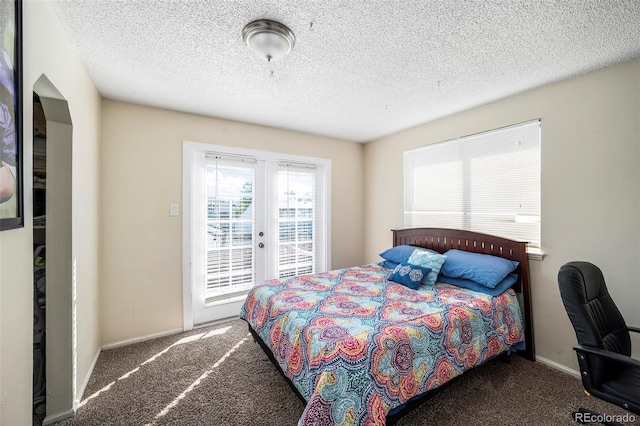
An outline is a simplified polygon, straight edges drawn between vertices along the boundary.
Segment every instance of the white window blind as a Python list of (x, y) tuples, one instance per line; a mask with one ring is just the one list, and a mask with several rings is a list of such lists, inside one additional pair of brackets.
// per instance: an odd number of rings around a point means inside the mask
[(227, 156), (208, 155), (205, 167), (205, 194), (206, 200), (204, 213), (206, 225), (206, 251), (205, 274), (206, 280), (205, 295), (206, 301), (212, 301), (222, 295), (241, 294), (249, 290), (255, 282), (254, 224), (255, 208), (254, 198), (255, 176), (255, 160), (251, 159)]
[(297, 164), (283, 161), (279, 166), (277, 174), (278, 188), (278, 227), (279, 231), (278, 246), (278, 277), (281, 278), (313, 273), (317, 270), (316, 247), (316, 167), (312, 165)]
[(404, 152), (405, 197), (404, 204), (404, 222), (407, 227), (421, 226), (465, 229), (528, 242), (531, 247), (540, 247), (540, 124), (538, 120), (435, 144)]

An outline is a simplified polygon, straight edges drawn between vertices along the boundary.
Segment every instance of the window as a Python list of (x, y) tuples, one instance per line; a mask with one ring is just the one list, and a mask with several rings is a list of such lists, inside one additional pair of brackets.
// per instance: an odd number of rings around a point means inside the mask
[(205, 187), (206, 207), (204, 213), (206, 225), (206, 234), (201, 234), (206, 240), (206, 271), (205, 275), (206, 285), (205, 296), (207, 300), (215, 300), (222, 295), (232, 295), (246, 293), (255, 283), (254, 222), (255, 213), (254, 208), (255, 161), (242, 161), (214, 158), (205, 162)]
[(278, 277), (281, 278), (316, 272), (316, 240), (315, 236), (316, 210), (316, 167), (312, 165), (296, 165), (289, 163), (282, 163), (277, 173), (278, 187), (278, 226), (279, 230), (278, 249)]
[(534, 121), (430, 145), (406, 152), (404, 156), (404, 175), (405, 181), (404, 218), (405, 226), (410, 227), (422, 226), (465, 229), (528, 242), (529, 247), (540, 248), (540, 122)]

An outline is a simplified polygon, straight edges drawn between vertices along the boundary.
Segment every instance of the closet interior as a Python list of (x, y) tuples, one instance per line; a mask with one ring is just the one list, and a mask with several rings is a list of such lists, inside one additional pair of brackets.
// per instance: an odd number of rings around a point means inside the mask
[(33, 399), (34, 417), (44, 417), (46, 410), (46, 262), (46, 121), (43, 109), (38, 95), (34, 93), (33, 104), (33, 119), (34, 125), (33, 134), (33, 243), (34, 287), (33, 291), (34, 305), (33, 356)]

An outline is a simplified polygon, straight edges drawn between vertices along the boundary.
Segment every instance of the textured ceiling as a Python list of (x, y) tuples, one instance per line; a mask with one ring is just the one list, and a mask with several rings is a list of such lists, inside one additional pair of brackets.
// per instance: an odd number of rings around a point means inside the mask
[[(268, 0), (138, 0), (122, 1), (74, 0), (53, 2), (55, 10), (68, 31), (101, 95), (110, 99), (364, 142), (507, 96), (640, 56), (640, 1), (636, 0), (452, 0), (448, 1), (422, 0)], [(271, 64), (257, 57), (242, 42), (241, 31), (246, 23), (263, 17), (285, 23), (296, 35), (296, 44), (289, 56)]]

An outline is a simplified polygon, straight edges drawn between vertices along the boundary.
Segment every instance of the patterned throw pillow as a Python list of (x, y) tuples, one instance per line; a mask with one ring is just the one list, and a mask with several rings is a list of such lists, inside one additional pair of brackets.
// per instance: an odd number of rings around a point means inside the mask
[(431, 272), (431, 268), (405, 263), (399, 263), (396, 267), (391, 275), (390, 274), (389, 280), (403, 285), (416, 291), (425, 277)]
[(428, 285), (434, 285), (441, 269), (447, 258), (447, 256), (430, 250), (417, 249), (409, 256), (408, 263), (430, 268), (431, 272), (427, 275), (423, 281), (423, 284)]

